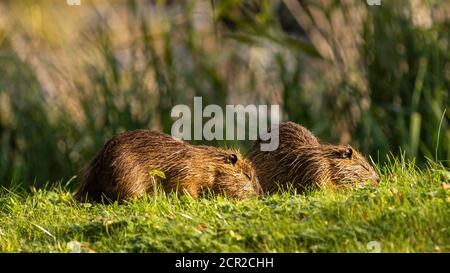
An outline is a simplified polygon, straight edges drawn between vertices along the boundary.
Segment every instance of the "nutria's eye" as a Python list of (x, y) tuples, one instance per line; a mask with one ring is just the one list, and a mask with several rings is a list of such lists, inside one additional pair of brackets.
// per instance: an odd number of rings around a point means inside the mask
[(233, 164), (233, 165), (237, 163), (236, 162), (238, 161), (238, 159), (237, 155), (233, 154), (232, 154), (227, 158), (227, 162)]
[(345, 150), (341, 151), (340, 156), (341, 158), (346, 159), (351, 159), (352, 157), (353, 151), (354, 150), (350, 147), (346, 148)]

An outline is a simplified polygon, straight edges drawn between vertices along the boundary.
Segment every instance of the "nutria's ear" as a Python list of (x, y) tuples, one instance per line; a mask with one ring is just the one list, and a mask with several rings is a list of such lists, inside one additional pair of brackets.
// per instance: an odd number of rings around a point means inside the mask
[(238, 162), (238, 158), (236, 154), (230, 154), (232, 155), (228, 155), (226, 159), (226, 162), (229, 163), (234, 164), (232, 165), (236, 164), (237, 160)]
[(351, 159), (353, 154), (353, 149), (351, 147), (347, 147), (347, 148), (341, 150), (340, 153), (340, 157), (344, 159)]

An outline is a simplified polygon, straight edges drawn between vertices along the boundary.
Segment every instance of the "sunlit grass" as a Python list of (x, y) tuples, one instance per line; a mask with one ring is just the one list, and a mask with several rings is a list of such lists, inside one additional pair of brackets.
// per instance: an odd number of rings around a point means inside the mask
[(435, 163), (430, 163), (427, 168), (420, 170), (412, 163), (394, 160), (390, 164), (380, 169), (382, 179), (379, 187), (335, 192), (327, 190), (313, 192), (307, 196), (300, 196), (289, 193), (284, 193), (241, 201), (218, 197), (194, 200), (185, 196), (180, 198), (172, 194), (161, 193), (121, 205), (117, 204), (101, 205), (75, 203), (70, 192), (61, 187), (52, 187), (25, 193), (4, 190), (0, 196), (0, 252), (71, 252), (79, 246), (82, 252), (371, 252), (370, 242), (380, 243), (381, 252), (450, 252), (450, 170)]

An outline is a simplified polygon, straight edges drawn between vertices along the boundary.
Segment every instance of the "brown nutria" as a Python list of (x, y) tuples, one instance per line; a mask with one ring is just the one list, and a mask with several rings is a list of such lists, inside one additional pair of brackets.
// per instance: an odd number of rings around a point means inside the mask
[(248, 158), (252, 162), (259, 180), (261, 187), (264, 192), (273, 192), (279, 189), (293, 187), (297, 192), (301, 192), (308, 188), (320, 187), (326, 185), (333, 187), (338, 187), (354, 185), (365, 185), (369, 180), (376, 184), (379, 184), (379, 178), (376, 172), (363, 155), (350, 146), (323, 144), (309, 130), (302, 126), (293, 122), (288, 121), (280, 124), (279, 129), (279, 147), (273, 151), (261, 151), (260, 146), (261, 140), (255, 141), (249, 151)]
[[(74, 197), (79, 201), (100, 201), (105, 197), (110, 200), (121, 200), (141, 196), (145, 193), (152, 193), (157, 182), (166, 191), (176, 190), (182, 192), (186, 192), (194, 198), (208, 191), (212, 193), (223, 193), (231, 197), (243, 198), (259, 194), (259, 185), (251, 162), (242, 157), (238, 151), (230, 150), (224, 150), (219, 148), (206, 146), (195, 146), (161, 133), (148, 130), (137, 130), (116, 135), (108, 141), (103, 148), (88, 165), (84, 172), (80, 186)], [(153, 175), (154, 171), (159, 171), (165, 174)]]

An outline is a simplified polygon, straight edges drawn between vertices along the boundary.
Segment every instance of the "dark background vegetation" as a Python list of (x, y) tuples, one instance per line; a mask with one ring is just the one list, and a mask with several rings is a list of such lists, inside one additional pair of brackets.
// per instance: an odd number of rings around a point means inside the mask
[[(372, 157), (377, 163), (382, 163), (390, 152), (398, 156), (404, 153), (406, 157), (422, 164), (429, 158), (449, 166), (450, 150), (450, 128), (449, 91), (450, 83), (449, 4), (444, 1), (382, 1), (381, 6), (369, 6), (363, 1), (217, 1), (83, 1), (80, 7), (67, 6), (63, 1), (22, 1), (0, 2), (0, 186), (40, 186), (47, 182), (67, 181), (81, 169), (110, 136), (119, 132), (140, 128), (153, 128), (169, 133), (173, 121), (170, 117), (171, 108), (178, 103), (192, 105), (194, 96), (203, 96), (203, 104), (281, 104), (284, 118), (303, 124), (325, 141), (336, 143), (350, 143)], [(209, 144), (239, 147), (245, 152), (250, 142), (215, 142)]]

